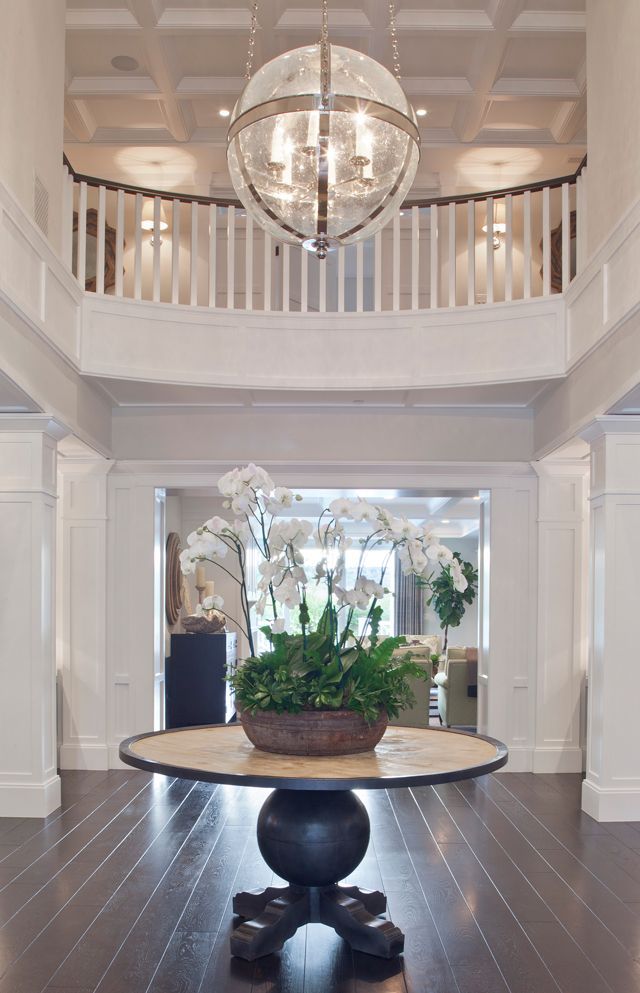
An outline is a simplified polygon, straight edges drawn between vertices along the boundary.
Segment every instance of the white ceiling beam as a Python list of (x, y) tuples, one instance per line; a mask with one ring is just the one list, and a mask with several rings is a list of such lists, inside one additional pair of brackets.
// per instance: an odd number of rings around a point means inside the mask
[(490, 18), (485, 10), (425, 10), (406, 9), (398, 11), (396, 18), (397, 31), (408, 32), (422, 31), (455, 33), (460, 32), (472, 33), (493, 31), (494, 27)]
[(244, 7), (220, 9), (188, 8), (166, 8), (157, 21), (157, 28), (161, 31), (179, 32), (208, 31), (249, 31), (251, 20), (249, 4)]
[(222, 95), (235, 95), (240, 93), (246, 83), (245, 77), (218, 77), (212, 76), (202, 77), (184, 76), (177, 85), (176, 94), (182, 99), (187, 99), (207, 97)]
[(67, 8), (65, 17), (67, 30), (71, 31), (76, 30), (88, 31), (93, 30), (124, 30), (139, 29), (139, 25), (131, 10), (106, 8), (86, 9)]
[(474, 57), (468, 74), (470, 82), (474, 90), (474, 96), (468, 101), (459, 104), (454, 117), (453, 127), (460, 141), (465, 143), (473, 141), (481, 130), (491, 104), (490, 94), (504, 61), (509, 29), (524, 8), (524, 0), (493, 0), (491, 11), (492, 17), (492, 33), (484, 38), (480, 37), (477, 42)]
[(187, 120), (180, 102), (174, 93), (175, 81), (170, 71), (167, 54), (162, 39), (157, 31), (158, 15), (154, 0), (126, 0), (128, 8), (140, 25), (142, 32), (142, 40), (146, 55), (146, 62), (160, 94), (159, 104), (166, 125), (176, 141), (184, 142), (189, 140), (191, 133), (191, 122)]
[(537, 145), (535, 146), (554, 144), (555, 140), (549, 128), (481, 128), (473, 144), (493, 146), (508, 146)]
[[(471, 95), (473, 91), (469, 81), (464, 77), (414, 77), (402, 76), (403, 88), (408, 96), (428, 96), (465, 97)], [(181, 79), (176, 88), (176, 94), (183, 99), (233, 94), (239, 94), (245, 84), (244, 77), (186, 76)], [(90, 85), (87, 80), (87, 90)]]
[[(321, 25), (321, 14), (319, 4), (315, 9), (289, 8), (285, 10), (275, 23), (275, 30), (284, 31), (308, 31), (320, 33)], [(362, 9), (330, 9), (328, 17), (330, 33), (348, 30), (366, 31), (371, 29), (371, 23)]]
[(415, 77), (403, 75), (401, 80), (403, 89), (408, 96), (438, 96), (465, 97), (473, 94), (473, 89), (468, 79), (464, 77)]
[(540, 34), (553, 33), (586, 33), (586, 12), (582, 11), (525, 10), (523, 10), (514, 21), (510, 29), (510, 34), (525, 33), (536, 33)]
[(578, 134), (582, 131), (586, 123), (586, 94), (577, 101), (563, 103), (555, 114), (550, 126), (550, 130), (556, 142), (560, 144), (567, 144), (573, 142)]
[(157, 98), (159, 91), (157, 85), (150, 76), (114, 76), (73, 77), (67, 86), (67, 95), (74, 97), (101, 96), (128, 96), (137, 97), (152, 96)]
[(97, 128), (96, 122), (85, 101), (81, 100), (74, 100), (66, 97), (64, 107), (64, 121), (66, 126), (77, 141), (84, 142), (90, 141), (94, 138)]
[(580, 88), (574, 79), (568, 78), (536, 78), (500, 77), (494, 84), (489, 95), (494, 99), (513, 98), (533, 98), (578, 99), (580, 95)]

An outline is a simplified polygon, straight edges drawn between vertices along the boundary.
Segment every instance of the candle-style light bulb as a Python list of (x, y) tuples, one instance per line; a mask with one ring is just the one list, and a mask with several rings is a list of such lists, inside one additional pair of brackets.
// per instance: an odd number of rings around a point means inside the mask
[(303, 150), (306, 154), (311, 154), (316, 152), (318, 142), (319, 122), (319, 111), (312, 111), (309, 113), (306, 144)]

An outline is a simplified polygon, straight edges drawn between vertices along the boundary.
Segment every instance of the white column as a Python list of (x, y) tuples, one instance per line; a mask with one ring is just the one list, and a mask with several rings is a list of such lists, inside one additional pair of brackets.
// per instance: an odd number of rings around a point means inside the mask
[(0, 630), (0, 816), (45, 817), (60, 805), (60, 782), (56, 767), (55, 635), (56, 443), (67, 431), (44, 415), (5, 416), (0, 421)]
[(105, 459), (67, 459), (60, 460), (61, 497), (58, 602), (58, 662), (62, 685), (62, 731), (59, 755), (61, 769), (105, 769), (109, 768), (107, 738), (106, 626), (106, 567), (107, 475), (113, 463)]
[(549, 461), (533, 463), (539, 478), (538, 505), (538, 596), (536, 706), (536, 730), (532, 771), (541, 773), (580, 772), (583, 767), (580, 718), (586, 666), (585, 596), (586, 588), (586, 493), (588, 465), (578, 460), (557, 462)]
[(640, 565), (640, 417), (606, 416), (595, 420), (581, 435), (591, 444), (590, 646), (588, 700), (587, 765), (582, 792), (582, 808), (598, 821), (640, 820), (640, 721), (638, 711), (640, 696), (640, 585), (637, 578)]

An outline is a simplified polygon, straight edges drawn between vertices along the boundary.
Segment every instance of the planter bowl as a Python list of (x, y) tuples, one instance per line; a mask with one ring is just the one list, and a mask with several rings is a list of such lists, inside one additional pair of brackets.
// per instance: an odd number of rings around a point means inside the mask
[(321, 756), (352, 754), (372, 750), (384, 735), (388, 722), (386, 711), (381, 710), (377, 719), (369, 725), (359, 713), (348, 710), (322, 711), (307, 711), (279, 714), (274, 711), (259, 711), (254, 714), (238, 710), (238, 715), (245, 733), (255, 747), (267, 752), (290, 755)]

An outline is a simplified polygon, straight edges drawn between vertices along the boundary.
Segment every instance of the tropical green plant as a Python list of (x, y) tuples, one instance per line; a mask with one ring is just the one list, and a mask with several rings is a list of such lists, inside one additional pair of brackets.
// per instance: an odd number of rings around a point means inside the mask
[[(432, 606), (438, 616), (441, 627), (444, 631), (443, 652), (447, 649), (449, 628), (459, 626), (468, 606), (472, 604), (477, 596), (478, 582), (478, 573), (472, 563), (463, 560), (460, 552), (453, 552), (453, 558), (458, 564), (460, 570), (452, 572), (450, 565), (443, 566), (441, 573), (430, 581), (431, 594), (427, 601), (428, 605)], [(456, 583), (456, 577), (461, 571), (467, 585), (460, 590), (461, 583)]]

